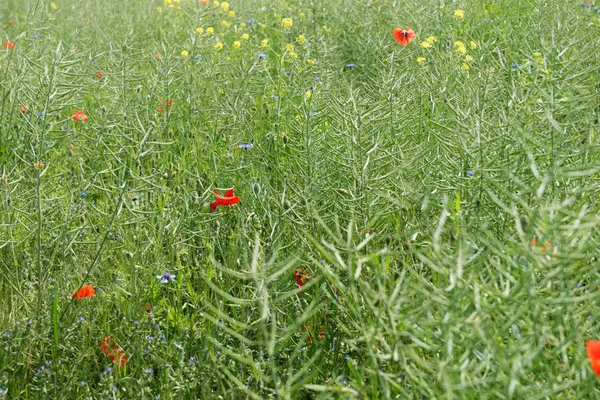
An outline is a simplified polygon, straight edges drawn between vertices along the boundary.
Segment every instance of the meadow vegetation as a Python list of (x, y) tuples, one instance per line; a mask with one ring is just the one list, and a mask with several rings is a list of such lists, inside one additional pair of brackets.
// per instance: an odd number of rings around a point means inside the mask
[[(598, 398), (600, 385), (586, 356), (585, 340), (599, 338), (600, 247), (600, 13), (594, 3), (565, 0), (376, 0), (220, 1), (185, 0), (1, 0), (0, 11), (0, 398), (280, 399), (513, 399)], [(404, 47), (394, 40), (392, 29), (412, 27), (417, 37)]]

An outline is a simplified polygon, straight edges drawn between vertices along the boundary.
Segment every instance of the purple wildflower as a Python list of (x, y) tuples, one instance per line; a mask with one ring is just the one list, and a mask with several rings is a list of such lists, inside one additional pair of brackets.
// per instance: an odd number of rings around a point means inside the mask
[(167, 283), (170, 281), (175, 281), (176, 275), (168, 273), (170, 272), (165, 272), (161, 275), (159, 275), (158, 274), (157, 279), (160, 279), (161, 283)]

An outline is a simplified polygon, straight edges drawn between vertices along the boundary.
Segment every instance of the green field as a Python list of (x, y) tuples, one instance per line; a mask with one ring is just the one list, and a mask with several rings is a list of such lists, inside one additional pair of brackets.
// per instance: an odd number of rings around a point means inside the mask
[[(600, 12), (594, 1), (558, 0), (330, 0), (267, 1), (135, 0), (0, 0), (0, 399), (520, 399), (600, 399), (600, 381), (587, 359), (585, 341), (600, 337)], [(392, 30), (411, 27), (417, 37), (405, 47), (394, 41)]]

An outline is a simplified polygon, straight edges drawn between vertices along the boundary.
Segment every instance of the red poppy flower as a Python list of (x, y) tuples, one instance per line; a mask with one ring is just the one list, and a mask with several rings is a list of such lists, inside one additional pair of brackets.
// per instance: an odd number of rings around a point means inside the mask
[(409, 27), (405, 28), (407, 29), (399, 28), (394, 28), (393, 31), (393, 36), (396, 41), (403, 47), (408, 45), (412, 40), (416, 38), (416, 33)]
[(116, 345), (114, 339), (111, 337), (104, 336), (101, 340), (99, 345), (101, 353), (111, 359), (114, 364), (118, 363), (119, 367), (123, 367), (128, 361), (128, 356), (123, 353), (120, 346)]
[(306, 281), (308, 277), (308, 275), (305, 269), (301, 267), (296, 269), (293, 273), (293, 277), (296, 281), (299, 287), (302, 287), (303, 285)]
[(173, 100), (162, 101), (162, 106), (157, 107), (157, 111), (162, 113), (166, 111), (167, 107), (169, 107), (173, 105)]
[(592, 368), (597, 375), (600, 376), (600, 341), (596, 340), (587, 340), (586, 343), (586, 349), (589, 360)]
[(319, 340), (320, 339), (323, 339), (324, 338), (325, 328), (323, 327), (320, 331), (318, 335)]
[(537, 238), (535, 237), (533, 237), (531, 241), (531, 245), (532, 247), (536, 247), (537, 245)]
[(77, 300), (89, 297), (95, 296), (95, 292), (94, 288), (90, 285), (85, 285), (78, 290), (80, 291), (77, 291), (72, 294), (72, 298), (76, 300)]
[(104, 76), (103, 72), (99, 72), (96, 74), (96, 78), (98, 79), (102, 79)]
[(88, 117), (84, 112), (83, 110), (77, 110), (73, 115), (73, 120), (78, 121), (88, 122)]
[(216, 198), (215, 202), (210, 204), (210, 207), (214, 212), (219, 205), (225, 206), (227, 205), (231, 206), (240, 202), (240, 198), (238, 196), (234, 196), (234, 188), (227, 190), (223, 196), (218, 191), (214, 191)]
[(22, 103), (19, 103), (20, 110), (22, 114), (26, 114), (28, 110)]
[(15, 44), (13, 41), (8, 41), (3, 44), (4, 49), (13, 49)]

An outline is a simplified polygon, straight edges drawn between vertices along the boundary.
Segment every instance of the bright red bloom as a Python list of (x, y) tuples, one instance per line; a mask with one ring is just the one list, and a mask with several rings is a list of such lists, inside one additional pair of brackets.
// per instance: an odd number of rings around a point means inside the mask
[(412, 40), (416, 38), (416, 33), (409, 27), (405, 28), (407, 29), (398, 28), (394, 28), (393, 31), (393, 36), (396, 41), (403, 47), (408, 45)]
[(88, 122), (88, 117), (84, 112), (83, 110), (77, 110), (73, 115), (73, 120), (78, 121)]
[(78, 290), (80, 291), (77, 291), (72, 294), (72, 298), (75, 300), (83, 299), (84, 298), (91, 297), (95, 296), (95, 291), (92, 285), (85, 285)]
[(22, 114), (26, 114), (28, 110), (22, 103), (19, 103), (20, 110)]
[(103, 72), (99, 72), (96, 74), (96, 78), (98, 79), (102, 79), (104, 76)]
[(120, 346), (116, 345), (114, 339), (106, 336), (101, 339), (99, 346), (102, 353), (104, 355), (111, 359), (114, 364), (118, 363), (119, 367), (123, 367), (128, 361), (128, 356), (122, 353)]
[(15, 44), (13, 41), (8, 41), (3, 44), (4, 49), (13, 49)]
[(323, 339), (324, 338), (325, 328), (323, 327), (320, 331), (318, 335), (319, 340), (320, 339)]
[(240, 198), (238, 196), (234, 196), (234, 189), (228, 189), (223, 196), (218, 191), (214, 191), (216, 198), (215, 202), (210, 204), (210, 208), (215, 211), (219, 205), (225, 206), (227, 205), (231, 206), (240, 202)]
[(305, 269), (301, 267), (296, 269), (293, 273), (293, 277), (296, 281), (299, 287), (302, 287), (303, 285), (306, 281), (308, 277), (308, 275)]
[(587, 340), (586, 343), (586, 349), (589, 360), (592, 368), (597, 375), (600, 376), (600, 341), (596, 340)]
[(173, 105), (173, 100), (162, 101), (162, 106), (157, 107), (157, 111), (162, 113), (166, 111), (167, 108)]

